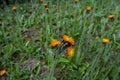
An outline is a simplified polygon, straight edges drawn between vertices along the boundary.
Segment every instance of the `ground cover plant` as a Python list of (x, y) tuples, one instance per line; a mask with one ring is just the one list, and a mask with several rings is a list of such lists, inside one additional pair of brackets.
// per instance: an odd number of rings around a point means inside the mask
[(14, 5), (13, 3), (8, 5), (2, 4), (0, 6), (0, 64), (0, 80), (119, 80), (120, 78), (120, 4), (120, 0), (31, 0), (22, 3), (16, 2)]

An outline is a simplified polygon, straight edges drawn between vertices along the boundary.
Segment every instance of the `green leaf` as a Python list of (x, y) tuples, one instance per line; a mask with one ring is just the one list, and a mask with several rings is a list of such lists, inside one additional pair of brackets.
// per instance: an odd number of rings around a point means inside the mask
[(60, 62), (65, 63), (69, 63), (69, 60), (64, 58), (61, 58), (57, 61)]

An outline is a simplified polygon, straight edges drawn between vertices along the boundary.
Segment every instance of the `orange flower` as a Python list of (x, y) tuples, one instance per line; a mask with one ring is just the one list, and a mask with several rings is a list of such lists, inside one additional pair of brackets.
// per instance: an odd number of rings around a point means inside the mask
[(0, 21), (0, 25), (2, 25), (2, 21)]
[(66, 35), (64, 35), (63, 38), (64, 41), (70, 43), (72, 45), (76, 44), (75, 43), (75, 41), (70, 37)]
[(17, 9), (16, 6), (13, 6), (12, 9), (14, 11)]
[(43, 4), (46, 9), (48, 6), (48, 4)]
[(2, 75), (6, 74), (6, 70), (4, 69), (0, 71), (0, 76), (4, 76)]
[(67, 47), (67, 55), (71, 57), (74, 56), (74, 48), (72, 46), (68, 46), (70, 47)]
[(54, 47), (55, 47), (60, 44), (61, 44), (61, 41), (54, 39), (51, 41), (51, 46)]
[(43, 2), (45, 0), (40, 0), (40, 2)]
[(50, 8), (45, 8), (46, 11), (50, 10), (48, 9)]
[(78, 3), (78, 0), (74, 0), (75, 3)]
[(105, 38), (103, 38), (102, 41), (103, 44), (106, 44), (110, 42), (109, 39)]
[(0, 25), (2, 25), (2, 19), (0, 19)]
[(109, 15), (108, 18), (110, 19), (114, 19), (115, 15)]
[(87, 11), (90, 11), (91, 9), (90, 5), (89, 7), (88, 5), (86, 8)]

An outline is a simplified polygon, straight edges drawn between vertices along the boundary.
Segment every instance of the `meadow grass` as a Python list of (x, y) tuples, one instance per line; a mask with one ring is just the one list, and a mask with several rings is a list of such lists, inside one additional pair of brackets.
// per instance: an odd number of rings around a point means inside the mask
[[(74, 0), (46, 0), (42, 3), (38, 1), (30, 0), (32, 1), (21, 4), (16, 3), (15, 5), (4, 6), (4, 9), (0, 9), (0, 19), (2, 20), (2, 24), (0, 26), (0, 70), (5, 69), (6, 73), (0, 76), (0, 80), (119, 80), (120, 78), (120, 21), (120, 0), (108, 0), (110, 1), (104, 0), (80, 0), (75, 5)], [(62, 36), (67, 35), (73, 38), (75, 42), (74, 48), (75, 52), (74, 56), (70, 57), (66, 54), (66, 50), (65, 45), (67, 45), (63, 43), (56, 47), (52, 49), (50, 44), (52, 39), (57, 39), (63, 41)], [(107, 38), (111, 41), (106, 44), (101, 43), (103, 38)], [(49, 4), (49, 9), (47, 12), (42, 4)], [(115, 15), (114, 19), (109, 19), (108, 16), (112, 14)], [(88, 13), (86, 10), (87, 5), (91, 7), (91, 9)], [(12, 6), (16, 6), (16, 11), (12, 10)]]

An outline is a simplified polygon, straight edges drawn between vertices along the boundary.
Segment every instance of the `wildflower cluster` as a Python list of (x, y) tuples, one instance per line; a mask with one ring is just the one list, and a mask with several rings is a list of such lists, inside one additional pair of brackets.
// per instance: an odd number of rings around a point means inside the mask
[(44, 6), (47, 13), (49, 9), (49, 8), (48, 4), (44, 4)]
[(69, 44), (67, 46), (67, 55), (70, 56), (74, 56), (74, 50), (73, 45), (74, 47), (75, 42), (72, 38), (66, 35), (64, 35), (63, 38), (64, 43), (65, 43)]
[[(113, 21), (115, 17), (115, 16), (116, 15), (112, 14), (108, 16), (108, 20), (109, 19)], [(87, 6), (86, 9), (86, 13), (90, 13), (91, 9), (91, 6)]]
[(51, 42), (51, 47), (54, 48), (61, 44), (61, 43), (66, 44), (65, 47), (66, 48), (67, 47), (66, 51), (67, 49), (67, 55), (72, 57), (73, 55), (74, 57), (74, 50), (73, 46), (75, 45), (75, 41), (70, 37), (66, 35), (65, 35), (61, 38), (63, 39), (62, 43), (60, 40), (53, 39)]

